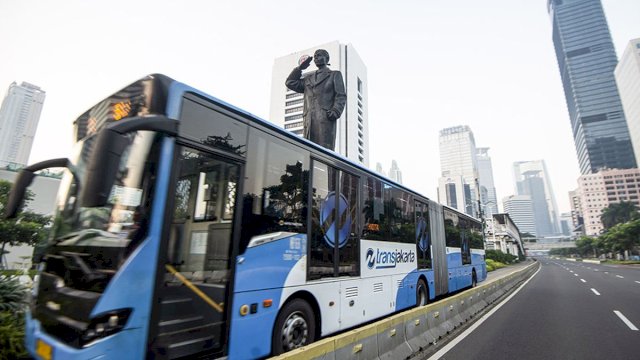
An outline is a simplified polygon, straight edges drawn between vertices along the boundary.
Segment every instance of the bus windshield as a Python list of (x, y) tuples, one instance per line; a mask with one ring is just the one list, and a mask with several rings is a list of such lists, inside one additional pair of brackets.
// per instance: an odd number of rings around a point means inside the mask
[(70, 160), (74, 167), (74, 173), (67, 171), (62, 180), (59, 192), (56, 213), (49, 245), (45, 258), (46, 266), (45, 271), (62, 278), (66, 286), (83, 290), (102, 292), (110, 279), (131, 252), (140, 243), (147, 233), (150, 197), (154, 182), (157, 157), (154, 147), (155, 132), (139, 131), (128, 134), (129, 144), (121, 157), (119, 167), (106, 205), (102, 207), (81, 207), (77, 200), (81, 188), (87, 181), (87, 163), (92, 151), (96, 136), (89, 137), (77, 143)]

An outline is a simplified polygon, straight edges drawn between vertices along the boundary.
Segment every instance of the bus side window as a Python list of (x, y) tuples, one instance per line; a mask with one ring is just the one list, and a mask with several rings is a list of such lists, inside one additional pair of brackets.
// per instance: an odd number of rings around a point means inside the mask
[(460, 236), (459, 219), (458, 215), (451, 211), (444, 209), (445, 238), (447, 247), (460, 248)]
[(429, 215), (428, 208), (426, 204), (416, 201), (415, 204), (416, 240), (418, 259), (418, 269), (429, 269), (432, 267), (431, 250), (431, 243)]
[(384, 213), (385, 209), (382, 182), (372, 177), (367, 177), (364, 183), (363, 199), (362, 220), (362, 239), (371, 240), (385, 240), (385, 217)]

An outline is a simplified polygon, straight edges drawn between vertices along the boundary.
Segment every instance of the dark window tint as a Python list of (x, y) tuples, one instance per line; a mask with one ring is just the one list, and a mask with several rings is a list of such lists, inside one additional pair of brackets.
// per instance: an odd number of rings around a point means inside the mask
[(367, 177), (363, 187), (364, 206), (362, 212), (363, 223), (362, 238), (369, 240), (385, 240), (385, 235), (384, 230), (386, 230), (384, 213), (385, 211), (382, 182), (372, 177)]
[(465, 265), (471, 263), (470, 242), (470, 220), (465, 218), (461, 217), (459, 219), (459, 225), (460, 241), (462, 264)]
[(389, 217), (390, 241), (409, 243), (413, 243), (415, 239), (415, 229), (413, 203), (413, 198), (411, 194), (399, 189), (391, 187), (389, 190), (390, 192), (390, 198), (388, 203)]
[(431, 243), (430, 224), (427, 204), (415, 201), (415, 223), (416, 225), (415, 234), (418, 258), (418, 269), (429, 269), (432, 267), (431, 248)]
[(241, 253), (253, 236), (282, 231), (306, 234), (307, 230), (307, 194), (309, 170), (308, 171), (309, 156), (307, 152), (290, 144), (255, 129), (251, 129), (243, 201), (243, 216)]
[(330, 277), (334, 276), (334, 264), (337, 250), (333, 243), (335, 236), (335, 203), (336, 184), (335, 179), (335, 170), (331, 167), (319, 162), (314, 162), (313, 168), (312, 191), (312, 224), (310, 242), (309, 273), (309, 280), (325, 277)]
[(339, 183), (340, 187), (340, 198), (336, 207), (338, 210), (338, 221), (339, 257), (338, 276), (347, 276), (359, 275), (359, 250), (358, 227), (358, 196), (359, 178), (346, 172), (341, 171), (339, 175), (340, 179)]
[(244, 123), (232, 117), (230, 113), (224, 109), (208, 104), (203, 100), (193, 95), (189, 95), (189, 97), (183, 100), (179, 131), (181, 136), (218, 149), (242, 156), (246, 155), (246, 150), (247, 132), (248, 126)]
[(459, 218), (457, 214), (447, 209), (444, 209), (445, 238), (447, 247), (454, 247), (458, 248), (461, 246), (460, 239)]
[(482, 224), (478, 222), (474, 221), (471, 222), (470, 244), (470, 248), (473, 249), (484, 249), (484, 240), (482, 228)]

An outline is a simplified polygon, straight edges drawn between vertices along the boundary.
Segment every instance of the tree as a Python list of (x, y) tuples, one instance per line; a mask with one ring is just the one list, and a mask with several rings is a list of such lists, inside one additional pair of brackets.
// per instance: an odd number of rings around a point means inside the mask
[(623, 223), (640, 218), (640, 214), (637, 207), (633, 202), (628, 202), (622, 201), (619, 203), (610, 204), (607, 208), (603, 209), (601, 216), (601, 220), (603, 225), (605, 229), (608, 229), (614, 226), (614, 225)]
[(617, 252), (632, 251), (635, 246), (640, 246), (640, 219), (636, 219), (631, 221), (615, 225), (609, 229), (601, 237), (605, 247), (611, 251)]
[[(1, 245), (0, 250), (0, 254), (4, 254), (6, 245), (14, 246), (19, 245), (26, 245), (35, 246), (45, 238), (48, 232), (48, 226), (51, 220), (50, 217), (24, 210), (25, 205), (33, 198), (33, 193), (28, 191), (25, 197), (25, 201), (16, 218), (12, 219), (4, 219), (0, 216), (0, 239)], [(9, 194), (11, 187), (11, 183), (4, 180), (0, 180), (0, 215), (3, 215), (4, 209), (7, 203)]]

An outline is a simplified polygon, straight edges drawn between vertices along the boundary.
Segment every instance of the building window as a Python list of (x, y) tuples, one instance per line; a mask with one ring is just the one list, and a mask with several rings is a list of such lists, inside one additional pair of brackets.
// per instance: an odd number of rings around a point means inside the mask
[(285, 122), (290, 121), (301, 119), (303, 118), (303, 115), (301, 114), (296, 114), (298, 115), (286, 116), (285, 118)]
[(304, 99), (298, 99), (296, 100), (288, 101), (284, 104), (287, 106), (289, 106), (301, 104), (304, 102)]
[(285, 114), (296, 113), (294, 112), (299, 112), (303, 111), (303, 107), (301, 105), (300, 107), (290, 108), (285, 110)]
[(297, 98), (297, 97), (301, 97), (304, 95), (301, 93), (290, 93), (286, 95), (286, 99)]
[(285, 124), (285, 129), (289, 129), (298, 127), (303, 126), (303, 122), (294, 122), (296, 123), (291, 123)]
[(357, 78), (357, 90), (360, 94), (361, 93), (363, 92), (362, 85), (363, 85), (361, 79), (359, 78)]

